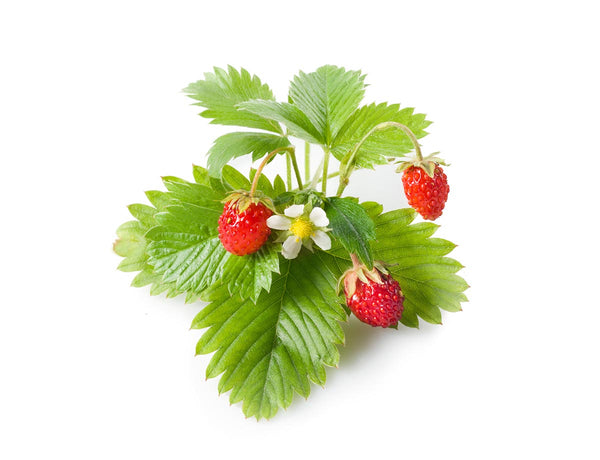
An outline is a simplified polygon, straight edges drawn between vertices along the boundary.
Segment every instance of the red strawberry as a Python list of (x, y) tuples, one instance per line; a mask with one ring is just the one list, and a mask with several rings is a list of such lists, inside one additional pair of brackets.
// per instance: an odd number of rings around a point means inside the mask
[(356, 257), (352, 254), (355, 267), (344, 273), (344, 287), (347, 305), (359, 320), (373, 326), (387, 327), (396, 325), (402, 316), (404, 298), (398, 282), (381, 267), (368, 271), (364, 265), (356, 264)]
[(435, 220), (441, 215), (448, 197), (449, 189), (446, 176), (439, 164), (432, 164), (435, 169), (428, 165), (429, 169), (433, 169), (431, 176), (426, 170), (421, 167), (413, 165), (404, 170), (402, 178), (404, 189), (409, 205), (415, 209), (424, 219), (431, 220)]
[(271, 232), (270, 228), (267, 226), (266, 221), (274, 213), (266, 206), (260, 202), (253, 202), (252, 199), (241, 197), (234, 197), (225, 203), (224, 211), (220, 217), (218, 224), (219, 238), (225, 249), (231, 253), (240, 256), (251, 254), (259, 250), (262, 245), (266, 242)]

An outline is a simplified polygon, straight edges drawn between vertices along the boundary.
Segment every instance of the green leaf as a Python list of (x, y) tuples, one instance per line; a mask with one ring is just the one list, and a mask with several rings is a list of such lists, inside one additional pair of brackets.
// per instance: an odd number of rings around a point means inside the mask
[(204, 79), (191, 84), (183, 90), (191, 98), (198, 101), (195, 105), (207, 108), (200, 115), (206, 118), (212, 118), (211, 123), (217, 124), (242, 126), (261, 129), (278, 133), (282, 133), (281, 127), (270, 119), (245, 111), (240, 110), (235, 106), (242, 102), (254, 99), (274, 100), (273, 91), (256, 76), (251, 75), (245, 69), (237, 70), (229, 65), (227, 70), (215, 67), (213, 73), (205, 73)]
[[(224, 249), (218, 237), (218, 220), (223, 210), (222, 200), (225, 194), (212, 188), (213, 180), (198, 170), (196, 175), (203, 181), (210, 183), (211, 187), (171, 177), (163, 178), (171, 202), (161, 211), (154, 214), (155, 225), (144, 236), (149, 242), (145, 250), (154, 275), (159, 275), (164, 283), (170, 283), (179, 291), (187, 291), (189, 295), (198, 296), (213, 285), (225, 283), (231, 293), (236, 292), (246, 298), (256, 299), (262, 290), (270, 288), (272, 278), (271, 271), (278, 271), (278, 254), (271, 248), (265, 247), (255, 254), (243, 257), (234, 256)], [(229, 165), (223, 168), (223, 177), (219, 184), (225, 189), (224, 180), (228, 188), (247, 189), (251, 186), (247, 178)], [(134, 208), (139, 212), (146, 210)], [(272, 189), (270, 182), (264, 178)]]
[[(273, 197), (275, 193), (273, 186), (270, 181), (262, 172), (258, 180), (257, 186), (257, 190), (262, 192), (269, 197)], [(252, 168), (250, 172), (250, 180), (254, 180), (256, 173), (256, 169)]]
[(149, 262), (153, 267), (155, 273), (162, 274), (164, 282), (173, 282), (178, 290), (200, 293), (220, 279), (221, 272), (230, 254), (224, 249), (217, 236), (208, 238), (204, 235), (181, 231), (173, 231), (168, 227), (155, 227), (148, 232), (147, 237), (151, 242), (148, 247)]
[(449, 241), (431, 237), (439, 226), (428, 222), (411, 224), (417, 214), (411, 209), (401, 209), (380, 215), (375, 219), (377, 239), (372, 245), (375, 259), (382, 260), (391, 265), (387, 268), (399, 282), (405, 296), (404, 311), (401, 322), (407, 326), (418, 327), (418, 316), (430, 323), (441, 323), (440, 308), (449, 311), (461, 311), (461, 302), (468, 300), (463, 292), (468, 288), (466, 281), (455, 273), (464, 267), (455, 260), (444, 256), (451, 252), (456, 246)]
[(222, 171), (222, 180), (228, 184), (233, 190), (244, 190), (249, 191), (251, 187), (251, 182), (241, 173), (234, 168), (226, 164)]
[[(130, 205), (129, 209), (133, 216), (140, 220), (126, 222), (117, 229), (117, 239), (113, 247), (115, 253), (124, 258), (119, 265), (118, 269), (125, 272), (139, 271), (131, 283), (135, 287), (151, 285), (150, 294), (155, 295), (166, 292), (167, 297), (174, 297), (183, 293), (175, 287), (174, 283), (164, 282), (161, 276), (154, 273), (152, 266), (148, 264), (148, 257), (146, 251), (148, 243), (145, 235), (149, 229), (157, 224), (154, 218), (159, 209), (164, 209), (170, 201), (164, 192), (151, 191), (146, 194), (156, 208), (141, 204)], [(195, 300), (188, 296), (186, 302)]]
[(205, 168), (195, 165), (193, 167), (193, 176), (196, 183), (202, 185), (210, 187), (210, 177), (209, 173)]
[(310, 394), (310, 381), (323, 385), (326, 378), (325, 366), (336, 366), (340, 358), (336, 345), (344, 342), (343, 332), (338, 322), (347, 318), (336, 294), (336, 276), (331, 270), (335, 265), (333, 258), (320, 251), (313, 253), (305, 251), (294, 261), (282, 261), (280, 274), (274, 277), (270, 292), (263, 291), (256, 303), (231, 294), (225, 285), (211, 291), (211, 303), (201, 311), (193, 321), (192, 328), (207, 329), (197, 345), (197, 354), (214, 353), (206, 371), (207, 379), (223, 374), (219, 383), (219, 393), (230, 391), (230, 403), (243, 402), (242, 408), (247, 417), (272, 418), (280, 408), (289, 407), (296, 392), (305, 397)]
[(222, 278), (222, 282), (227, 284), (230, 294), (238, 294), (244, 299), (251, 299), (256, 302), (262, 290), (269, 291), (271, 286), (273, 272), (279, 273), (279, 253), (275, 250), (275, 245), (269, 244), (265, 244), (258, 252), (245, 256), (230, 255), (228, 260), (223, 267)]
[(363, 207), (358, 203), (356, 199), (347, 197), (344, 198), (333, 197), (325, 199), (325, 211), (330, 222), (331, 233), (343, 246), (350, 253), (355, 253), (363, 263), (372, 269), (373, 263), (373, 258), (369, 241), (375, 239), (375, 227), (373, 222)]
[(290, 97), (295, 105), (305, 114), (320, 134), (326, 145), (331, 146), (338, 133), (350, 115), (356, 110), (364, 95), (364, 75), (359, 71), (347, 71), (343, 68), (330, 65), (326, 65), (308, 74), (301, 72), (294, 78), (290, 85)]
[(263, 157), (266, 154), (276, 149), (289, 146), (291, 142), (285, 137), (266, 133), (254, 132), (233, 132), (219, 137), (215, 141), (208, 153), (208, 168), (212, 176), (219, 176), (223, 167), (231, 160), (248, 154), (252, 154), (253, 161)]
[(156, 273), (161, 275), (164, 282), (174, 283), (177, 290), (200, 293), (220, 278), (221, 271), (229, 256), (219, 241), (217, 229), (218, 219), (223, 210), (222, 195), (203, 185), (167, 178), (164, 182), (176, 204), (168, 206), (165, 212), (157, 213), (155, 219), (159, 225), (150, 229), (145, 236), (150, 242), (146, 251), (149, 257), (148, 262)]
[[(425, 119), (425, 114), (415, 114), (413, 108), (400, 109), (398, 104), (389, 105), (383, 103), (378, 105), (372, 104), (362, 107), (352, 114), (340, 131), (335, 141), (335, 146), (332, 151), (333, 155), (340, 161), (373, 127), (383, 122), (392, 121), (404, 124), (414, 133), (417, 138), (423, 138), (427, 133), (424, 129), (432, 123)], [(394, 128), (388, 128), (381, 131), (374, 132), (362, 145), (355, 158), (355, 167), (372, 169), (377, 164), (387, 164), (387, 157), (401, 157), (413, 150), (412, 142), (401, 130)]]
[(274, 192), (274, 196), (276, 197), (286, 192), (287, 190), (285, 182), (280, 175), (277, 175), (273, 183)]
[[(403, 315), (401, 321), (405, 326), (418, 327), (420, 317), (429, 323), (441, 323), (441, 315), (440, 308), (452, 312), (461, 310), (461, 303), (468, 300), (463, 293), (468, 287), (464, 279), (456, 274), (463, 267), (459, 262), (446, 256), (456, 247), (453, 243), (444, 239), (432, 237), (439, 225), (427, 222), (412, 224), (416, 214), (413, 209), (402, 209), (380, 214), (382, 207), (375, 202), (362, 203), (364, 208), (375, 222), (376, 240), (371, 242), (374, 260), (390, 264), (386, 267), (399, 282), (405, 298)], [(346, 251), (339, 245), (335, 245), (330, 252), (337, 257), (341, 264), (349, 263)]]
[[(274, 245), (266, 246), (251, 256), (237, 257), (225, 251), (218, 238), (218, 221), (223, 209), (222, 200), (231, 189), (231, 185), (241, 188), (249, 188), (250, 181), (229, 165), (224, 168), (223, 176), (229, 183), (208, 176), (208, 170), (194, 165), (195, 184), (176, 177), (162, 177), (168, 192), (152, 191), (146, 193), (154, 207), (136, 203), (128, 208), (137, 221), (126, 222), (117, 231), (118, 238), (114, 246), (115, 252), (125, 258), (118, 267), (123, 271), (139, 271), (131, 285), (138, 287), (151, 285), (150, 294), (155, 295), (165, 292), (169, 298), (185, 293), (187, 302), (195, 301), (210, 286), (224, 284), (231, 292), (256, 300), (262, 290), (269, 290), (273, 273), (279, 270), (279, 257)], [(273, 187), (264, 175), (259, 182), (273, 193)]]
[(322, 144), (326, 141), (322, 135), (313, 125), (304, 113), (296, 106), (290, 103), (282, 103), (265, 100), (252, 100), (236, 105), (240, 110), (249, 112), (256, 115), (282, 123), (288, 128), (289, 134), (315, 144)]

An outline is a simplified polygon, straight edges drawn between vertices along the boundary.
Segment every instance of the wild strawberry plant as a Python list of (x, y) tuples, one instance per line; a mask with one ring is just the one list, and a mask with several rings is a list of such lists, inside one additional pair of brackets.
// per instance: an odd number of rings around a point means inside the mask
[[(418, 327), (419, 319), (441, 324), (441, 310), (460, 311), (467, 285), (457, 273), (463, 266), (448, 256), (455, 244), (433, 236), (439, 226), (429, 222), (415, 222), (416, 212), (410, 208), (384, 212), (381, 204), (343, 195), (354, 170), (398, 162), (408, 200), (427, 220), (439, 217), (450, 191), (438, 157), (423, 157), (418, 140), (425, 136), (429, 121), (413, 109), (387, 103), (360, 105), (365, 91), (364, 74), (329, 65), (310, 73), (300, 72), (291, 82), (287, 102), (277, 102), (268, 86), (245, 70), (218, 68), (184, 90), (203, 110), (200, 115), (218, 124), (243, 128), (217, 138), (208, 152), (207, 169), (194, 165), (192, 181), (164, 176), (164, 191), (145, 192), (151, 205), (135, 204), (128, 207), (134, 219), (119, 227), (114, 250), (123, 258), (119, 270), (138, 272), (131, 285), (138, 287), (150, 285), (150, 295), (185, 296), (186, 302), (207, 301), (194, 320), (191, 328), (206, 329), (195, 350), (199, 354), (214, 353), (205, 374), (210, 378), (220, 376), (219, 392), (230, 392), (231, 403), (241, 402), (246, 417), (269, 418), (291, 404), (295, 393), (308, 397), (312, 383), (325, 384), (327, 366), (338, 366), (338, 348), (345, 340), (341, 324), (353, 313), (367, 325), (387, 327)], [(263, 172), (277, 154), (286, 157), (287, 173), (270, 181)], [(250, 154), (257, 167), (245, 174), (228, 165), (232, 159)], [(304, 141), (304, 178), (298, 166), (295, 140)], [(331, 156), (339, 160), (339, 170), (330, 171)], [(331, 181), (338, 184), (335, 194), (327, 188)], [(405, 157), (414, 150), (414, 159)]]

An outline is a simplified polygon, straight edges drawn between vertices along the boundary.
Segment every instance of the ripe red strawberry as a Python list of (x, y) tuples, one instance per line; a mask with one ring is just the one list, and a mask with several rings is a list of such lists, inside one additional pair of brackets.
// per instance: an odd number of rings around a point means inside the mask
[(359, 320), (373, 326), (378, 326), (386, 328), (397, 324), (402, 315), (404, 298), (398, 282), (390, 275), (376, 268), (370, 271), (363, 266), (359, 266), (355, 264), (354, 268), (347, 271), (344, 276), (344, 287), (347, 305)]
[(226, 202), (223, 212), (219, 219), (218, 226), (219, 238), (225, 249), (231, 253), (240, 256), (251, 254), (259, 250), (262, 245), (266, 242), (271, 232), (270, 228), (267, 226), (266, 221), (274, 213), (266, 206), (260, 202), (249, 202), (243, 198), (233, 198)]
[(424, 219), (431, 220), (435, 220), (441, 215), (448, 197), (449, 191), (449, 186), (447, 182), (447, 178), (442, 168), (438, 164), (434, 164), (435, 168), (431, 177), (423, 168), (413, 165), (404, 170), (402, 178), (404, 189), (409, 205), (415, 209)]

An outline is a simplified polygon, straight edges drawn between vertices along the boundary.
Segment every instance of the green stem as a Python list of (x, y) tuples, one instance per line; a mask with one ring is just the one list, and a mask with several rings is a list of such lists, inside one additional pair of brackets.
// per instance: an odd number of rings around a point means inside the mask
[(323, 179), (321, 175), (323, 166), (323, 158), (315, 171), (312, 179), (309, 185), (309, 188), (314, 189), (316, 189), (317, 184), (323, 180)]
[(291, 159), (294, 171), (298, 185), (298, 189), (301, 190), (303, 189), (303, 185), (300, 172), (297, 161), (295, 153), (295, 150), (291, 150), (287, 152)]
[[(249, 194), (251, 198), (253, 197), (255, 192), (258, 185), (259, 178), (261, 175), (264, 168), (269, 161), (277, 154), (283, 151), (293, 151), (294, 147), (281, 147), (274, 150), (267, 155), (260, 164), (256, 171), (251, 187)], [(290, 172), (288, 167), (288, 173)], [(290, 177), (290, 183), (291, 181), (291, 175)]]
[(353, 163), (358, 152), (367, 138), (377, 131), (389, 128), (396, 128), (402, 130), (410, 139), (415, 149), (417, 160), (422, 161), (423, 159), (422, 153), (417, 139), (413, 132), (405, 125), (401, 123), (390, 121), (379, 124), (372, 128), (355, 146), (349, 159), (340, 167), (340, 171), (344, 171), (340, 175), (340, 180), (337, 192), (337, 196), (340, 196), (348, 184), (350, 176), (353, 170)]
[[(327, 179), (335, 178), (336, 177), (340, 175), (340, 172), (338, 171), (330, 174), (328, 174)], [(319, 180), (319, 182), (323, 180), (325, 178), (321, 177)]]
[(330, 152), (328, 148), (324, 146), (324, 153), (325, 151), (323, 162), (323, 170), (322, 175), (323, 179), (322, 184), (322, 191), (323, 195), (326, 195), (327, 183), (328, 167), (330, 156)]
[(289, 156), (290, 155), (286, 155), (286, 179), (288, 192), (292, 190), (292, 184), (291, 165), (291, 160)]
[(305, 170), (305, 181), (308, 182), (310, 181), (310, 145), (309, 143), (305, 141), (305, 147), (304, 151), (305, 155), (305, 162), (304, 166)]

